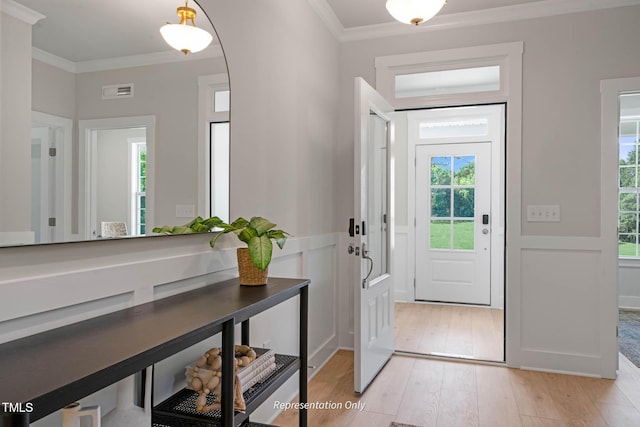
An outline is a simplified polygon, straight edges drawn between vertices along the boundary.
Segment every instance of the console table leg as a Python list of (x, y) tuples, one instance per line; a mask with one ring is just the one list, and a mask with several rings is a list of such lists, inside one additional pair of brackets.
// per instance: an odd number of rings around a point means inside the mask
[[(300, 403), (308, 403), (308, 393), (307, 389), (308, 383), (308, 286), (301, 287), (300, 300), (300, 327), (299, 336), (300, 347), (299, 352), (301, 360), (301, 363), (299, 375), (299, 389)], [(303, 407), (299, 411), (299, 426), (303, 427), (307, 427), (307, 409)]]
[(223, 396), (221, 404), (222, 422), (222, 427), (233, 427), (234, 423), (234, 360), (235, 356), (234, 347), (234, 317), (223, 323), (222, 338), (222, 376), (221, 395)]
[(0, 411), (0, 427), (29, 427), (29, 414), (25, 412), (18, 412), (12, 413)]
[(244, 345), (250, 345), (250, 319), (247, 319), (241, 323), (241, 343)]

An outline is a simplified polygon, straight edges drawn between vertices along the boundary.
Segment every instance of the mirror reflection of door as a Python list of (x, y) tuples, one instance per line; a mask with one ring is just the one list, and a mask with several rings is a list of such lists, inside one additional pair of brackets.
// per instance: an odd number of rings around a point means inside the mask
[[(84, 224), (85, 239), (146, 235), (148, 229), (146, 225), (153, 216), (153, 189), (152, 178), (154, 166), (153, 157), (155, 118), (151, 116), (143, 116), (80, 121), (80, 158), (82, 159), (81, 178), (84, 187), (81, 191), (85, 196), (81, 203), (81, 220)], [(109, 223), (120, 231), (116, 234), (105, 231), (104, 223)]]
[[(176, 20), (176, 7), (182, 5), (171, 0), (137, 0), (135, 6), (145, 11), (142, 21), (139, 14), (125, 13), (131, 4), (121, 1), (86, 0), (81, 8), (49, 0), (16, 0), (14, 7), (3, 9), (3, 49), (0, 70), (8, 80), (4, 86), (3, 156), (0, 160), (0, 170), (12, 179), (0, 184), (0, 193), (6, 203), (1, 212), (4, 227), (0, 231), (0, 246), (76, 241), (94, 238), (101, 234), (99, 220), (86, 220), (87, 208), (84, 201), (92, 196), (82, 191), (94, 188), (81, 180), (84, 158), (80, 153), (80, 136), (69, 130), (71, 156), (63, 169), (68, 178), (63, 197), (56, 197), (56, 204), (63, 201), (62, 213), (53, 214), (41, 201), (46, 192), (40, 191), (49, 185), (59, 191), (63, 189), (52, 178), (42, 182), (43, 175), (40, 166), (47, 166), (48, 151), (33, 150), (39, 155), (31, 159), (31, 112), (37, 111), (68, 118), (75, 128), (80, 120), (153, 114), (159, 118), (157, 132), (163, 139), (162, 151), (155, 164), (161, 192), (156, 200), (155, 216), (161, 224), (185, 223), (196, 215), (205, 215), (205, 206), (215, 205), (212, 214), (228, 215), (228, 154), (220, 154), (224, 147), (217, 143), (226, 129), (228, 142), (228, 73), (223, 51), (210, 21), (196, 2), (188, 2), (197, 12), (197, 26), (213, 35), (215, 40), (205, 50), (187, 55), (170, 47), (162, 38), (159, 28), (167, 22)], [(197, 81), (201, 76), (220, 74), (219, 83), (225, 85), (227, 104), (225, 124), (216, 124), (215, 189), (215, 203), (204, 204), (205, 190), (201, 183), (209, 173), (204, 162), (204, 146), (210, 142), (203, 134), (201, 123), (193, 120), (198, 107)], [(128, 235), (145, 235), (147, 230), (141, 228), (142, 221), (152, 227), (148, 212), (144, 219), (127, 218)], [(36, 161), (37, 173), (33, 196), (31, 185), (31, 163)], [(198, 152), (198, 156), (182, 156), (184, 152)], [(49, 138), (44, 131), (34, 139)], [(124, 87), (130, 87), (130, 94), (119, 91)], [(139, 203), (150, 201), (140, 195)], [(59, 147), (56, 161), (62, 161)], [(24, 97), (30, 87), (32, 96)], [(198, 186), (191, 185), (197, 179)]]
[(95, 219), (93, 235), (103, 238), (112, 236), (105, 236), (101, 226), (103, 222), (126, 223), (126, 235), (131, 236), (141, 235), (145, 234), (146, 186), (146, 128), (126, 128), (124, 129), (111, 129), (96, 131), (96, 143), (97, 147), (95, 177), (97, 186)]

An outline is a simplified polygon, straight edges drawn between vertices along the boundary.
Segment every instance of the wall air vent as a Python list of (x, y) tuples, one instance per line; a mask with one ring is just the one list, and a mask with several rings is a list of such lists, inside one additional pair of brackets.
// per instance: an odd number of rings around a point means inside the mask
[(107, 85), (102, 87), (102, 99), (110, 99), (129, 98), (133, 97), (134, 88), (134, 84), (119, 84), (117, 85)]

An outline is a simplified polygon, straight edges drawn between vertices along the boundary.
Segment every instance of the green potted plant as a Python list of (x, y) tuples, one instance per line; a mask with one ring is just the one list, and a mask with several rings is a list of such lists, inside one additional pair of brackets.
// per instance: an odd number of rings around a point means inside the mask
[(263, 217), (253, 217), (249, 220), (240, 217), (229, 224), (224, 223), (218, 216), (205, 219), (198, 217), (183, 226), (166, 226), (154, 228), (153, 233), (172, 234), (185, 234), (197, 232), (213, 232), (214, 236), (210, 241), (210, 246), (214, 247), (217, 240), (222, 234), (233, 232), (246, 246), (237, 249), (238, 265), (240, 276), (240, 285), (262, 285), (267, 283), (268, 267), (272, 257), (274, 240), (281, 250), (290, 234), (282, 230), (275, 229), (276, 225)]

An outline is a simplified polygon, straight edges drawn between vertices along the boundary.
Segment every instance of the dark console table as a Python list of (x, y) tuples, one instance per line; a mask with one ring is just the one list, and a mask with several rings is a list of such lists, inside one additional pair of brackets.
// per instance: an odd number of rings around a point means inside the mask
[[(300, 402), (307, 403), (308, 337), (308, 280), (269, 278), (269, 285), (254, 287), (239, 286), (237, 278), (217, 283), (198, 289), (118, 311), (9, 342), (0, 345), (0, 401), (12, 403), (11, 407), (0, 406), (0, 427), (23, 427), (85, 396), (97, 391), (218, 333), (222, 332), (223, 365), (221, 418), (203, 421), (178, 415), (174, 424), (172, 414), (161, 408), (154, 412), (154, 425), (170, 426), (175, 425), (203, 426), (218, 425), (228, 427), (248, 422), (249, 413), (298, 370)], [(298, 295), (300, 299), (299, 355), (295, 356), (280, 356), (282, 366), (247, 402), (247, 412), (242, 414), (233, 412), (233, 362), (234, 324), (242, 323), (242, 343), (249, 344), (250, 325), (249, 318)], [(306, 427), (306, 410), (300, 409), (299, 424)]]

